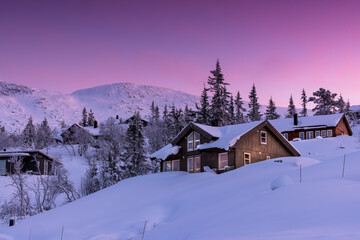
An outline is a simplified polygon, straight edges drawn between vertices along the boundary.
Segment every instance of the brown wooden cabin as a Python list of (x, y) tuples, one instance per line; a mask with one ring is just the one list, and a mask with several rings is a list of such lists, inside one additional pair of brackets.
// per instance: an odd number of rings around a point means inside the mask
[(352, 134), (351, 126), (350, 125), (345, 114), (320, 115), (316, 116), (298, 117), (297, 114), (293, 118), (272, 120), (270, 121), (273, 126), (284, 135), (284, 137), (290, 141), (297, 139), (305, 140), (308, 139), (312, 139), (320, 136), (324, 138), (331, 137), (335, 137), (341, 135), (346, 135), (351, 136)]
[(80, 141), (79, 137), (84, 138), (94, 139), (98, 139), (100, 136), (100, 130), (99, 128), (89, 127), (83, 127), (78, 124), (75, 123), (69, 127), (64, 130), (63, 131), (60, 135), (62, 142), (67, 143), (69, 143), (78, 144)]
[(204, 167), (207, 166), (219, 173), (223, 172), (228, 169), (232, 169), (241, 167), (245, 165), (273, 158), (292, 156), (300, 156), (299, 152), (267, 121), (255, 122), (219, 127), (215, 127), (194, 123), (190, 123), (175, 137), (171, 143), (158, 151), (152, 154), (151, 158), (161, 160), (161, 171), (177, 171), (200, 172), (204, 171)]
[(22, 172), (26, 172), (31, 174), (44, 175), (49, 175), (52, 169), (53, 159), (51, 157), (39, 150), (28, 150), (24, 151), (0, 151), (0, 175), (5, 175), (10, 174), (14, 172), (14, 163), (11, 162), (15, 158), (21, 159), (23, 165), (22, 168)]

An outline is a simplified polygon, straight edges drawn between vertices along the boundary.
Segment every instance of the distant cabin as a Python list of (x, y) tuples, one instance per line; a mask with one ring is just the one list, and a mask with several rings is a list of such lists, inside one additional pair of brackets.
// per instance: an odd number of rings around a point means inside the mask
[(39, 150), (27, 150), (23, 151), (0, 151), (0, 175), (6, 175), (10, 174), (14, 172), (14, 165), (11, 161), (16, 158), (22, 161), (23, 166), (21, 171), (33, 174), (42, 175), (49, 175), (52, 169), (53, 159), (51, 157)]
[(295, 139), (299, 139), (303, 140), (316, 138), (317, 137), (321, 137), (325, 138), (330, 137), (335, 137), (341, 135), (352, 135), (352, 130), (350, 125), (345, 114), (334, 114), (330, 115), (321, 115), (315, 116), (299, 117), (296, 115), (292, 118), (280, 119), (274, 120), (270, 120), (270, 122), (278, 131), (282, 133), (284, 137), (290, 141)]
[(85, 135), (92, 138), (97, 139), (100, 137), (100, 128), (96, 127), (90, 127), (92, 126), (87, 127), (79, 126), (81, 125), (75, 123), (69, 127), (61, 130), (59, 135), (55, 137), (56, 141), (67, 143), (65, 142), (70, 142), (75, 144), (79, 142), (78, 135)]
[(270, 122), (266, 121), (260, 122), (255, 122), (219, 127), (215, 127), (194, 123), (190, 123), (173, 139), (171, 143), (151, 155), (151, 159), (157, 159), (161, 160), (161, 171), (176, 171), (199, 172), (204, 171), (204, 167), (207, 166), (219, 173), (223, 172), (228, 169), (238, 168), (253, 163), (258, 162), (272, 158), (291, 156), (300, 156), (299, 152), (274, 128)]
[[(134, 120), (135, 116), (133, 116), (127, 119), (122, 123), (126, 124), (131, 124)], [(141, 119), (141, 120), (143, 127), (146, 127), (148, 125), (148, 121), (147, 121), (143, 119)]]

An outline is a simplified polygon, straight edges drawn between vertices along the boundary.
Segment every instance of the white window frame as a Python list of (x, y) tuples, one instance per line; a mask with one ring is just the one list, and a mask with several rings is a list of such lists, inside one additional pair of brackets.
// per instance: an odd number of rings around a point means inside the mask
[[(251, 153), (247, 152), (244, 152), (244, 166), (250, 164), (251, 164)], [(248, 153), (249, 157), (248, 159), (249, 163), (246, 163), (246, 158), (245, 157)]]
[(315, 131), (315, 138), (319, 136), (321, 136), (321, 134), (320, 130), (316, 130), (318, 131)]
[(283, 133), (283, 135), (288, 141), (288, 133)]
[[(187, 157), (187, 171), (191, 173), (201, 172), (201, 157), (198, 155), (194, 156), (191, 156)], [(200, 163), (200, 167), (198, 169), (196, 163), (196, 159), (199, 159)], [(192, 163), (192, 164), (189, 164), (189, 159), (191, 159)], [(192, 170), (188, 167), (190, 167), (190, 165), (192, 165)]]
[(7, 171), (7, 160), (0, 160), (0, 162), (4, 162), (5, 164), (4, 163), (4, 168), (0, 168), (0, 176), (3, 175), (5, 175)]
[[(306, 139), (305, 138), (305, 133), (303, 132), (299, 132), (299, 138), (302, 140)], [(301, 136), (302, 134), (302, 138)]]
[[(178, 159), (174, 160), (172, 160), (171, 163), (171, 171), (180, 171), (180, 160)], [(174, 170), (174, 163), (177, 162), (179, 163), (179, 170)]]
[(307, 131), (306, 134), (306, 139), (313, 139), (314, 138), (314, 134), (313, 131)]
[[(193, 147), (194, 145), (194, 150), (197, 150), (198, 145), (200, 145), (200, 134), (194, 131), (194, 143)], [(195, 138), (198, 136), (198, 139)]]
[(324, 139), (326, 136), (326, 130), (321, 130), (321, 135)]
[[(267, 132), (265, 131), (260, 131), (260, 142), (261, 144), (265, 144), (266, 146), (267, 142)], [(261, 135), (265, 134), (265, 136), (264, 137)], [(263, 141), (264, 138), (265, 141)]]
[[(187, 151), (193, 151), (194, 149), (194, 132), (191, 132), (187, 137)], [(190, 143), (192, 144), (192, 147), (189, 147)]]
[[(194, 162), (193, 160), (194, 164), (194, 172), (201, 172), (201, 157), (199, 156), (194, 156)], [(199, 160), (200, 165), (199, 168), (197, 168), (196, 159), (200, 159)]]
[[(193, 171), (194, 173), (194, 159), (191, 155), (191, 157), (187, 157), (187, 171), (192, 173)], [(191, 164), (189, 164), (189, 160), (191, 159)], [(190, 169), (190, 165), (191, 167), (193, 169)]]
[[(334, 130), (330, 129), (328, 130), (327, 131), (327, 137), (332, 137), (333, 135), (333, 131)], [(330, 133), (330, 134), (329, 135), (329, 133)]]
[[(225, 153), (219, 153), (218, 156), (218, 162), (219, 170), (221, 170), (225, 169), (226, 166), (229, 166), (228, 152), (223, 152)], [(221, 167), (221, 156), (224, 156), (222, 155), (226, 155), (226, 165), (223, 165), (225, 166), (221, 168), (220, 165)]]
[[(163, 162), (164, 166), (163, 164), (163, 170), (164, 172), (171, 171), (172, 167), (172, 165), (171, 161), (165, 161)], [(166, 164), (170, 164), (170, 170), (167, 170), (167, 166), (169, 166)]]

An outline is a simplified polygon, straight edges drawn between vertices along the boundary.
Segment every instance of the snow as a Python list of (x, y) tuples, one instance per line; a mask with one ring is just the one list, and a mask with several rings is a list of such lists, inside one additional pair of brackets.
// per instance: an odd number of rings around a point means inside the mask
[(335, 127), (338, 123), (343, 115), (344, 114), (334, 114), (330, 115), (312, 116), (303, 117), (299, 117), (298, 120), (298, 125), (294, 126), (294, 119), (292, 118), (288, 118), (272, 120), (269, 121), (279, 132), (292, 131), (299, 128), (304, 129), (319, 128), (324, 127), (322, 128), (331, 127)]
[(155, 158), (165, 160), (168, 156), (172, 155), (176, 155), (179, 151), (180, 147), (178, 146), (174, 146), (171, 144), (169, 144), (154, 153), (150, 155), (150, 158)]
[(279, 188), (284, 187), (288, 185), (293, 184), (294, 182), (291, 177), (290, 177), (286, 175), (279, 177), (275, 179), (271, 182), (271, 190), (274, 190)]
[[(12, 227), (0, 224), (1, 239), (27, 239), (31, 228), (32, 239), (43, 240), (59, 239), (62, 227), (64, 227), (64, 239), (127, 239), (140, 240), (146, 222), (144, 240), (179, 240), (185, 239), (192, 240), (233, 239), (268, 240), (272, 239), (295, 240), (341, 239), (347, 240), (360, 238), (360, 210), (358, 206), (360, 199), (360, 144), (357, 137), (349, 136), (342, 136), (333, 138), (315, 139), (305, 141), (291, 142), (304, 156), (273, 159), (253, 164), (218, 175), (207, 173), (190, 174), (185, 172), (166, 172), (127, 179), (115, 185), (66, 205), (33, 217), (26, 219)], [(269, 186), (275, 179), (279, 179), (279, 187), (273, 192)], [(346, 153), (345, 176), (342, 180), (342, 165)], [(300, 164), (302, 168), (302, 183), (299, 176)]]

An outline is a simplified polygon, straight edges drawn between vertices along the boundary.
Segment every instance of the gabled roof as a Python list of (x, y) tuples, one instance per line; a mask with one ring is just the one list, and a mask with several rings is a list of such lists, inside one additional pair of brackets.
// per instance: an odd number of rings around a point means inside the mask
[(22, 156), (29, 156), (33, 153), (37, 153), (42, 155), (51, 160), (53, 160), (53, 158), (43, 152), (39, 150), (35, 150), (31, 149), (30, 150), (8, 151), (0, 151), (0, 156), (5, 157)]
[[(324, 128), (331, 127), (336, 127), (341, 119), (344, 117), (347, 123), (347, 120), (345, 114), (341, 113), (340, 114), (322, 115), (313, 116), (301, 117), (298, 118), (298, 124), (294, 126), (294, 120), (293, 118), (289, 118), (272, 120), (269, 121), (278, 131), (283, 132), (287, 132), (294, 131), (300, 129)], [(349, 129), (351, 132), (350, 124), (349, 126), (348, 125)]]
[(169, 144), (164, 147), (150, 155), (150, 158), (153, 159), (153, 158), (165, 160), (168, 156), (172, 155), (176, 155), (178, 152), (180, 148), (179, 146), (174, 146), (170, 144)]
[[(80, 124), (75, 123), (73, 124), (69, 127), (61, 130), (63, 131), (60, 134), (60, 136), (63, 138), (64, 137), (63, 134), (71, 129), (71, 128), (76, 127), (80, 129), (86, 130), (87, 132), (93, 136), (100, 136), (100, 128), (95, 128), (91, 126), (84, 127), (79, 125)], [(61, 139), (60, 139), (58, 140), (63, 140)]]

